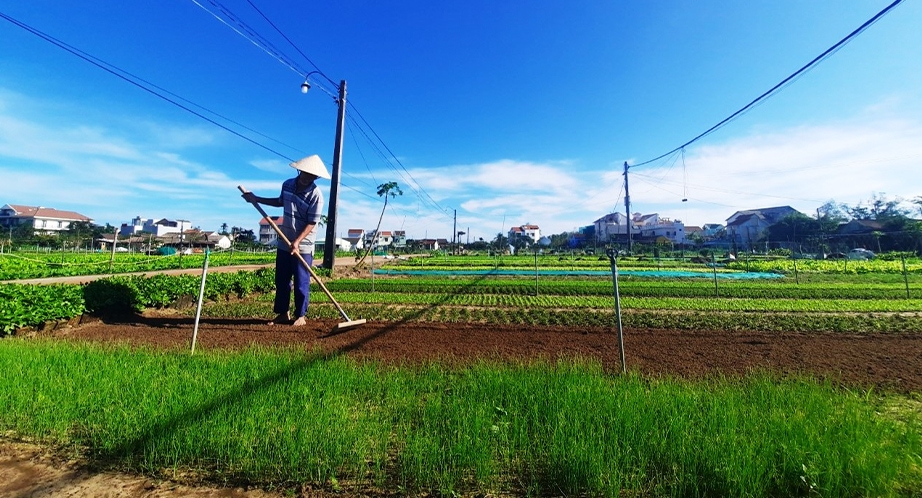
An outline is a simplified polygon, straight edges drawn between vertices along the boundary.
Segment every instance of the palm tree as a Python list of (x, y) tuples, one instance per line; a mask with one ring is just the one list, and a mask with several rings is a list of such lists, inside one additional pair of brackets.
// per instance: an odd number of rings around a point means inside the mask
[[(389, 197), (395, 197), (404, 194), (396, 182), (388, 182), (378, 186), (377, 195), (384, 198), (384, 202), (377, 226), (374, 232), (374, 237), (377, 238), (387, 205)], [(367, 247), (365, 252), (362, 256), (356, 263), (356, 268), (360, 265), (368, 255), (374, 246), (374, 242)]]

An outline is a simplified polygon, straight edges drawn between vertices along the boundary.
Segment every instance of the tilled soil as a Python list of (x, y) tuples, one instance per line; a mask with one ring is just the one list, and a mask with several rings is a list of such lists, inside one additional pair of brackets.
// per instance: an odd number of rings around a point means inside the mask
[[(646, 374), (698, 378), (711, 375), (742, 375), (754, 370), (767, 370), (784, 374), (805, 374), (828, 379), (858, 388), (874, 388), (906, 393), (922, 391), (922, 334), (912, 332), (883, 334), (742, 332), (695, 330), (625, 329), (624, 334), (626, 369)], [(417, 363), (435, 360), (464, 363), (476, 359), (521, 360), (578, 357), (599, 361), (607, 370), (617, 372), (622, 367), (616, 330), (610, 328), (508, 325), (429, 322), (377, 322), (372, 320), (358, 327), (341, 331), (334, 330), (337, 322), (329, 320), (313, 321), (299, 328), (283, 325), (267, 325), (263, 320), (204, 318), (199, 323), (196, 350), (238, 349), (253, 345), (296, 347), (394, 363)], [(190, 348), (195, 319), (183, 316), (141, 316), (119, 322), (107, 321), (87, 324), (53, 334), (67, 340), (117, 342), (167, 348)]]

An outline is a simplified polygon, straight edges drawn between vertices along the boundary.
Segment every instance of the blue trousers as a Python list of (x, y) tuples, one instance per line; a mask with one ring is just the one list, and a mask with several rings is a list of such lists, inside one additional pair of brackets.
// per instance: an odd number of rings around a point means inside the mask
[[(276, 255), (276, 271), (275, 275), (276, 293), (274, 303), (274, 313), (279, 314), (288, 313), (290, 306), (292, 289), (294, 292), (294, 309), (293, 318), (296, 319), (306, 315), (309, 303), (310, 285), (310, 274), (296, 256), (291, 255), (289, 251), (279, 249)], [(301, 254), (309, 265), (313, 262), (313, 254)]]

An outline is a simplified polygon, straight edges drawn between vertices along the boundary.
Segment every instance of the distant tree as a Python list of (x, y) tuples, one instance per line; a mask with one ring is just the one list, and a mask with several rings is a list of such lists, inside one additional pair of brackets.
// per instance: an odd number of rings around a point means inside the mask
[(550, 236), (551, 243), (549, 247), (556, 250), (562, 250), (568, 248), (570, 238), (573, 235), (567, 232), (563, 232), (559, 234), (554, 234)]
[(24, 245), (32, 243), (35, 235), (34, 226), (30, 223), (22, 223), (14, 227), (13, 227), (9, 235), (15, 245)]
[(61, 234), (63, 238), (67, 240), (71, 243), (70, 245), (78, 247), (82, 245), (83, 241), (89, 240), (91, 241), (95, 238), (94, 234), (97, 227), (93, 223), (85, 221), (76, 221), (69, 224), (67, 229)]
[[(374, 231), (375, 238), (377, 238), (383, 218), (388, 202), (388, 197), (395, 197), (403, 194), (397, 183), (392, 181), (379, 185), (377, 191), (377, 195), (384, 198), (384, 204), (376, 227)], [(356, 262), (356, 266), (360, 265), (372, 250), (375, 244), (373, 243), (368, 245), (365, 252), (360, 259)]]
[(489, 243), (481, 237), (477, 240), (469, 244), (469, 249), (477, 251), (484, 251), (489, 249)]
[(494, 250), (500, 252), (504, 252), (509, 244), (509, 240), (505, 235), (501, 233), (497, 233), (496, 237), (493, 239), (492, 244)]
[(848, 215), (846, 210), (847, 206), (837, 203), (833, 200), (830, 200), (817, 208), (817, 219), (823, 222), (832, 222), (837, 225), (848, 221)]
[(874, 220), (882, 222), (897, 220), (905, 217), (909, 214), (908, 210), (900, 206), (902, 201), (899, 199), (887, 199), (886, 195), (882, 193), (874, 193), (871, 199), (867, 201), (867, 206), (863, 201), (854, 207), (844, 206), (845, 211), (854, 219), (861, 219)]
[(696, 246), (702, 245), (704, 241), (704, 236), (699, 232), (694, 232), (687, 235), (686, 239)]
[(815, 243), (822, 234), (822, 223), (819, 219), (812, 218), (801, 213), (793, 213), (783, 218), (776, 223), (768, 227), (767, 232), (767, 237), (770, 242), (787, 243), (798, 245), (809, 242)]
[(915, 206), (916, 210), (921, 217), (922, 215), (922, 196), (919, 196), (914, 199), (910, 202)]
[(224, 235), (228, 235), (228, 225), (226, 222), (221, 224), (219, 234)]
[(912, 242), (912, 250), (918, 254), (922, 254), (922, 221), (912, 221), (906, 225), (906, 233), (910, 238)]

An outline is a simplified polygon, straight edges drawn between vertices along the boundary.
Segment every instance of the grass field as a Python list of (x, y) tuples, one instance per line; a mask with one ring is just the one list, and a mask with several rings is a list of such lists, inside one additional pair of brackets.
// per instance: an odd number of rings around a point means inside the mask
[[(204, 481), (292, 489), (305, 482), (331, 492), (410, 495), (649, 496), (918, 496), (922, 491), (922, 393), (895, 393), (851, 388), (811, 378), (761, 371), (742, 377), (710, 377), (694, 380), (607, 372), (590, 360), (515, 362), (478, 361), (465, 366), (380, 364), (312, 351), (266, 348), (189, 355), (176, 350), (10, 338), (0, 341), (0, 366), (5, 382), (0, 391), (0, 430), (82, 450), (98, 465), (158, 476), (193, 475)], [(922, 334), (920, 275), (883, 272), (785, 274), (782, 279), (715, 282), (709, 279), (622, 278), (618, 285), (625, 327), (725, 330)], [(329, 288), (351, 313), (381, 321), (426, 321), (537, 325), (616, 325), (612, 277), (374, 277), (370, 275), (329, 281)], [(239, 300), (216, 300), (205, 305), (205, 317), (271, 317), (271, 294)], [(458, 259), (407, 260), (400, 265), (428, 268), (499, 266), (495, 258)], [(310, 318), (337, 318), (337, 312), (317, 288), (313, 291)], [(504, 267), (534, 268), (534, 257), (505, 258)], [(582, 267), (608, 268), (608, 261), (580, 261)], [(556, 258), (546, 266), (565, 264)]]
[(207, 480), (285, 487), (308, 481), (331, 489), (433, 491), (443, 494), (482, 492), (546, 495), (573, 494), (672, 496), (901, 496), (921, 487), (922, 421), (904, 407), (910, 400), (846, 390), (807, 379), (781, 379), (765, 373), (738, 380), (716, 378), (694, 382), (666, 378), (646, 379), (635, 375), (611, 376), (591, 363), (478, 364), (451, 370), (435, 364), (415, 368), (382, 366), (303, 352), (263, 350), (193, 356), (175, 352), (7, 339), (0, 348), (0, 369), (8, 374), (0, 397), (1, 429), (86, 448), (98, 463), (158, 475), (189, 468)]

